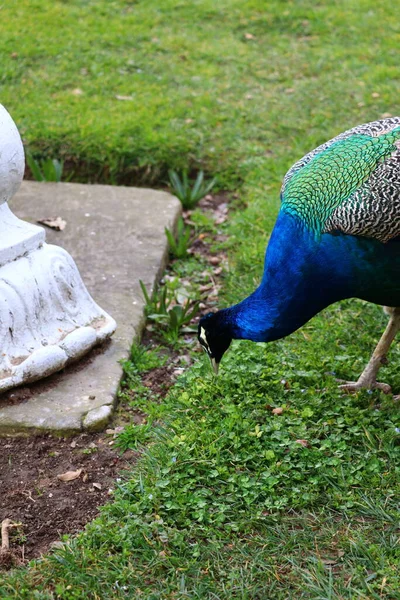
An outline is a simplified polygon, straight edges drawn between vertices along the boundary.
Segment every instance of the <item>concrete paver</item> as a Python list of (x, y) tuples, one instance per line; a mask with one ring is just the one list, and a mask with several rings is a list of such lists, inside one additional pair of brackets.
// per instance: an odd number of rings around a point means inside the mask
[(65, 183), (44, 183), (24, 181), (19, 191), (10, 203), (10, 207), (18, 217), (33, 223), (43, 219), (60, 216), (68, 223), (62, 232), (46, 229), (47, 243), (60, 245), (70, 253), (77, 264), (84, 282), (95, 301), (117, 321), (117, 330), (109, 343), (92, 351), (88, 356), (61, 372), (26, 388), (13, 390), (0, 396), (0, 433), (23, 434), (47, 431), (62, 434), (83, 430), (93, 431), (104, 427), (112, 413), (122, 372), (119, 361), (127, 357), (132, 340), (140, 336), (144, 323), (143, 309), (144, 305), (139, 279), (150, 289), (164, 269), (167, 257), (167, 245), (164, 227), (172, 228), (180, 214), (181, 206), (176, 198), (165, 192), (148, 189)]

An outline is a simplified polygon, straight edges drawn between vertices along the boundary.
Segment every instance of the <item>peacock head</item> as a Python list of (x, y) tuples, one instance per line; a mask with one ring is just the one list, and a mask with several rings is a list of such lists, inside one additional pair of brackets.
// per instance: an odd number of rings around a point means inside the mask
[(232, 337), (227, 330), (226, 326), (221, 318), (223, 311), (220, 311), (216, 313), (209, 313), (200, 319), (198, 330), (198, 339), (202, 347), (208, 355), (211, 361), (215, 373), (218, 373), (219, 364), (224, 354), (231, 344)]

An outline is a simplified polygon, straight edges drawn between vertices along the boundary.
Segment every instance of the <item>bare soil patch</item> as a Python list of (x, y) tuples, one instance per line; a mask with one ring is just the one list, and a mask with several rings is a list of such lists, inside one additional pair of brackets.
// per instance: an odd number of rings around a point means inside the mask
[[(66, 439), (58, 439), (47, 436), (37, 436), (33, 438), (0, 438), (0, 523), (7, 518), (22, 525), (10, 531), (10, 549), (17, 562), (31, 559), (40, 555), (64, 534), (77, 532), (98, 514), (98, 507), (110, 500), (110, 492), (120, 471), (133, 466), (137, 456), (131, 452), (127, 452), (122, 455), (114, 446), (113, 436), (105, 434), (82, 434)], [(81, 473), (76, 479), (66, 482), (60, 481), (57, 476), (70, 471), (77, 472), (81, 469)]]

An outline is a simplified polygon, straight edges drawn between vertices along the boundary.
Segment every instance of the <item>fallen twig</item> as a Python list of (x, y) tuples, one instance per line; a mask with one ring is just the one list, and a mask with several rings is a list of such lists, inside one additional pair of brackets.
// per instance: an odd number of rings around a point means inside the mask
[(9, 518), (2, 520), (1, 527), (1, 536), (0, 559), (0, 564), (11, 564), (14, 562), (20, 562), (14, 554), (10, 551), (9, 546), (9, 529), (13, 527), (18, 527), (22, 525), (21, 523), (13, 523)]

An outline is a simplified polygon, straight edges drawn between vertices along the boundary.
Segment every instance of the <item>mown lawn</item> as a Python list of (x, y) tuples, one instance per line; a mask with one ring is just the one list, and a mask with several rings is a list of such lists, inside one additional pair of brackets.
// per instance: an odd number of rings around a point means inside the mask
[[(386, 321), (381, 309), (353, 300), (329, 308), (288, 339), (267, 345), (235, 342), (223, 363), (219, 379), (212, 378), (206, 360), (200, 359), (181, 378), (161, 404), (140, 385), (140, 374), (163, 360), (161, 356), (135, 351), (126, 367), (125, 399), (149, 414), (147, 425), (127, 428), (119, 443), (132, 446), (144, 443), (145, 449), (137, 469), (119, 483), (112, 502), (83, 534), (43, 559), (0, 578), (0, 598), (52, 599), (177, 598), (286, 600), (291, 599), (400, 599), (399, 497), (400, 493), (400, 423), (398, 406), (378, 392), (346, 396), (338, 391), (334, 377), (352, 378), (360, 372)], [(253, 290), (261, 275), (264, 249), (276, 215), (281, 178), (292, 162), (317, 144), (356, 124), (398, 112), (400, 24), (395, 4), (386, 1), (270, 2), (235, 0), (181, 2), (73, 0), (67, 2), (22, 0), (0, 6), (1, 100), (13, 115), (27, 144), (37, 156), (63, 157), (74, 179), (162, 185), (169, 167), (199, 169), (218, 175), (220, 187), (239, 192), (242, 205), (225, 227), (231, 261), (224, 291), (224, 302), (237, 301)], [(400, 393), (399, 347), (395, 347), (381, 377)]]

